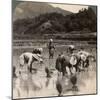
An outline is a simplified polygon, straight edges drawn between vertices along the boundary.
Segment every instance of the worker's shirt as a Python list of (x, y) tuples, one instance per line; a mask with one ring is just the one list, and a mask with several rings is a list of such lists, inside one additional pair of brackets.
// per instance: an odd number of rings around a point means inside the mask
[(49, 49), (49, 50), (53, 48), (55, 49), (54, 44), (50, 42), (49, 43), (48, 47)]

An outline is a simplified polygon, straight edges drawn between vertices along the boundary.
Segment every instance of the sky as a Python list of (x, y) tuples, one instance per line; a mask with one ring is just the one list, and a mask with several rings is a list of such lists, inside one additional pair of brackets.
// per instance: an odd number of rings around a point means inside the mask
[[(63, 4), (56, 4), (54, 3), (52, 4), (48, 3), (54, 7), (58, 7), (65, 10), (70, 11), (74, 13), (77, 13), (80, 9), (85, 8), (86, 8), (87, 10), (88, 6), (76, 5)], [(33, 1), (31, 0), (17, 0), (20, 1)]]
[(58, 7), (63, 9), (66, 10), (76, 13), (81, 9), (84, 8), (86, 8), (87, 10), (88, 6), (76, 5), (72, 5), (66, 4), (68, 5), (62, 4), (50, 4), (54, 7)]

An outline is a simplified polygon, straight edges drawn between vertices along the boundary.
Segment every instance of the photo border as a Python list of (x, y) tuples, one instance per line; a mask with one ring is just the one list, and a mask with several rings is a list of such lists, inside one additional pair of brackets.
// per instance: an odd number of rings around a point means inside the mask
[(99, 41), (98, 36), (98, 5), (95, 5), (91, 4), (93, 5), (89, 4), (79, 4), (65, 3), (50, 2), (46, 2), (42, 1), (43, 2), (37, 1), (18, 1), (16, 0), (16, 2), (26, 2), (41, 3), (46, 3), (50, 4), (48, 3), (56, 4), (71, 5), (75, 5), (90, 6), (95, 6), (97, 9), (96, 13), (97, 17), (97, 21), (96, 19), (97, 25), (97, 30), (96, 35), (97, 33), (96, 40), (96, 93), (89, 94), (85, 94), (71, 95), (67, 95), (59, 97), (60, 96), (52, 96), (38, 97), (33, 97), (19, 98), (14, 99), (13, 96), (13, 9), (12, 11), (13, 5), (13, 0), (10, 2), (12, 3), (11, 6), (11, 24), (12, 22), (11, 28), (12, 32), (11, 33), (11, 40), (12, 38), (11, 42), (12, 46), (11, 44), (11, 99), (14, 100), (22, 100), (26, 99), (24, 100), (29, 99), (34, 99), (49, 98), (56, 98), (67, 97), (82, 96), (97, 95), (98, 95), (98, 55), (97, 57), (98, 53), (98, 39)]

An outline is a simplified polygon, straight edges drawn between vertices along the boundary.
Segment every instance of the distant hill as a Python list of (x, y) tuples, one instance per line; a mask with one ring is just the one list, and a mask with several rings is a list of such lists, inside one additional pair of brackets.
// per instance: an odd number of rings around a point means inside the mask
[[(61, 9), (59, 8), (55, 8), (55, 12), (52, 12), (54, 7), (53, 7), (50, 5), (45, 4), (45, 6), (41, 5), (42, 9), (36, 7), (40, 5), (37, 2), (37, 6), (33, 6), (33, 8), (30, 8), (30, 4), (26, 6), (20, 6), (23, 8), (17, 8), (21, 14), (22, 13), (23, 13), (22, 9), (26, 9), (24, 13), (25, 16), (18, 16), (18, 18), (14, 21), (13, 22), (13, 28), (14, 38), (20, 38), (24, 39), (26, 38), (39, 39), (44, 38), (42, 39), (53, 37), (51, 38), (62, 39), (72, 39), (76, 40), (80, 39), (87, 40), (96, 40), (96, 35), (90, 33), (96, 33), (97, 31), (97, 13), (96, 15), (90, 6), (88, 9), (83, 9), (81, 10), (77, 13), (73, 13), (64, 15), (63, 13), (60, 13)], [(30, 10), (28, 9), (27, 11), (27, 7), (29, 6)], [(33, 10), (31, 9), (37, 8), (37, 10)], [(42, 10), (45, 9), (43, 14)], [(33, 13), (31, 12), (36, 11)], [(29, 15), (28, 13), (29, 10)], [(47, 12), (49, 13), (44, 13)], [(23, 18), (24, 17), (26, 18)]]
[(64, 10), (58, 7), (54, 7), (51, 5), (47, 3), (43, 3), (29, 2), (22, 2), (18, 4), (13, 14), (13, 20), (26, 18), (30, 18), (35, 17), (41, 14), (50, 13), (55, 12), (60, 13), (64, 15), (68, 15), (73, 13), (72, 12)]

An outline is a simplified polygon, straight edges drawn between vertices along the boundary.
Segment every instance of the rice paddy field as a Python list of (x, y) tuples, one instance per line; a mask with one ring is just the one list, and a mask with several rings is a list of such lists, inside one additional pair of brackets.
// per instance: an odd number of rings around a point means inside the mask
[[(54, 41), (55, 47), (56, 48), (55, 51), (54, 57), (53, 59), (49, 59), (49, 55), (47, 45), (48, 41), (43, 41), (21, 40), (15, 40), (17, 41), (13, 41), (13, 51), (12, 58), (13, 62), (12, 66), (19, 67), (19, 57), (22, 53), (27, 52), (32, 52), (33, 48), (40, 47), (44, 48), (43, 49), (43, 53), (42, 54), (44, 58), (44, 63), (42, 64), (34, 63), (33, 66), (34, 67), (37, 69), (37, 72), (32, 74), (33, 75), (28, 74), (28, 78), (26, 80), (22, 80), (22, 79), (18, 77), (19, 78), (13, 78), (13, 97), (14, 99), (21, 98), (30, 98), (41, 97), (45, 97), (58, 96), (58, 92), (56, 89), (57, 74), (57, 70), (55, 68), (55, 62), (57, 57), (60, 52), (63, 52), (66, 57), (67, 55), (67, 49), (69, 44), (74, 44), (76, 48), (75, 52), (76, 52), (82, 47), (87, 51), (94, 55), (96, 60), (94, 61), (90, 61), (89, 71), (82, 72), (77, 75), (77, 81), (78, 91), (72, 91), (71, 89), (72, 85), (69, 81), (68, 83), (69, 80), (65, 78), (66, 79), (62, 80), (63, 86), (63, 96), (76, 95), (92, 94), (96, 94), (97, 90), (96, 81), (97, 67), (96, 63), (97, 59), (96, 54), (97, 49), (96, 44), (89, 44), (88, 42), (84, 41), (64, 41), (66, 40), (60, 41)], [(52, 70), (51, 78), (46, 78), (45, 67), (47, 67), (51, 70)], [(28, 93), (27, 91), (28, 89)]]

